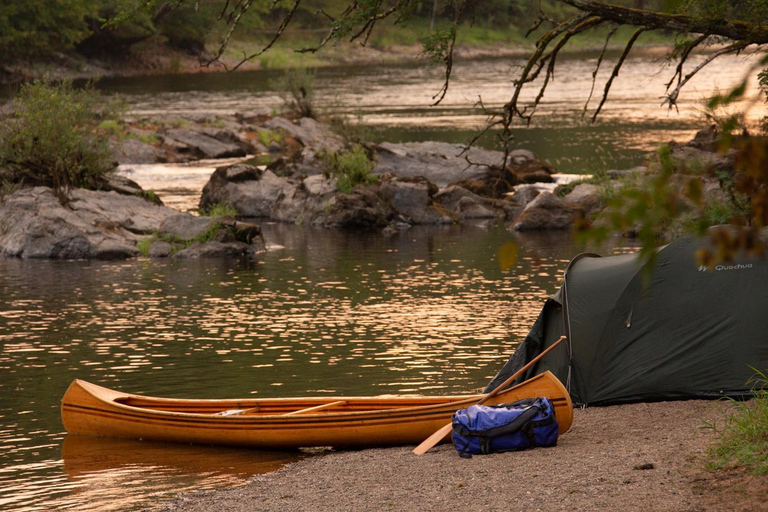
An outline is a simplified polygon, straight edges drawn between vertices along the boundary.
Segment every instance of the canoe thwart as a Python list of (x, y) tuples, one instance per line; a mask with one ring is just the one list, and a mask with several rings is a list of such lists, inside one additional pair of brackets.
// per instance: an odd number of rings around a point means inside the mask
[[(370, 447), (414, 445), (449, 423), (454, 411), (478, 402), (487, 395), (424, 396), (318, 397), (223, 399), (191, 399), (163, 398), (126, 394), (80, 380), (74, 380), (64, 396), (61, 407), (62, 421), (68, 434), (119, 437), (211, 445), (228, 445), (270, 449), (295, 448), (316, 446), (355, 447)], [(569, 395), (560, 382), (550, 372), (544, 372), (517, 386), (504, 390), (489, 400), (489, 404), (509, 403), (522, 398), (546, 396), (553, 402), (561, 435), (572, 423), (573, 410)]]
[(340, 400), (320, 405), (302, 409), (284, 414), (281, 416), (290, 416), (307, 413), (314, 412), (335, 406), (343, 405), (347, 404), (347, 400)]

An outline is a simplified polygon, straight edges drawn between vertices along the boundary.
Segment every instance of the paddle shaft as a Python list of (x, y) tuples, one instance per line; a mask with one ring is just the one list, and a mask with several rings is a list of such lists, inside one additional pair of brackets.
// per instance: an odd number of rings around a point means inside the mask
[[(562, 335), (557, 341), (534, 358), (522, 368), (515, 373), (490, 392), (484, 395), (476, 404), (480, 405), (498, 394), (520, 376), (567, 338)], [(413, 453), (420, 455), (424, 454), (441, 441), (452, 429), (452, 424), (449, 423), (434, 433), (414, 449)]]
[(566, 336), (561, 336), (559, 339), (533, 359), (522, 368), (490, 392), (485, 395), (476, 405), (480, 405), (498, 394), (516, 379), (527, 371), (530, 367), (536, 363), (566, 339)]

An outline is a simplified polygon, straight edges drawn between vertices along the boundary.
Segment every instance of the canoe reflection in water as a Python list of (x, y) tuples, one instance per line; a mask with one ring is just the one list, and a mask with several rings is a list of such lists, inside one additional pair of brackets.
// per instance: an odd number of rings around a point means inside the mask
[(142, 502), (153, 502), (162, 497), (170, 497), (180, 492), (204, 490), (243, 484), (254, 475), (271, 472), (307, 456), (298, 451), (245, 450), (234, 448), (170, 443), (114, 438), (68, 435), (63, 442), (62, 455), (66, 475), (76, 486), (76, 501), (79, 507), (88, 503), (109, 502), (109, 510), (130, 510)]

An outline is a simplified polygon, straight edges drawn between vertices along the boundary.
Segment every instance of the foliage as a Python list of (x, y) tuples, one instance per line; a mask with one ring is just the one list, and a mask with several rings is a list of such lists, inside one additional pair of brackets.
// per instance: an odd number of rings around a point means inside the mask
[(362, 146), (358, 144), (353, 147), (350, 151), (341, 153), (333, 152), (326, 153), (321, 157), (325, 163), (329, 174), (337, 179), (337, 188), (344, 193), (351, 193), (355, 186), (362, 184), (374, 184), (378, 182), (378, 177), (371, 173), (375, 166), (375, 161), (371, 160)]
[(305, 68), (294, 68), (283, 73), (281, 77), (276, 80), (271, 84), (280, 94), (286, 108), (293, 113), (301, 117), (308, 117), (313, 118), (317, 115), (315, 104), (315, 92), (314, 85), (315, 71)]
[(733, 411), (726, 419), (724, 427), (718, 432), (716, 425), (711, 423), (704, 426), (713, 430), (720, 436), (710, 449), (711, 462), (707, 465), (711, 469), (721, 469), (727, 467), (745, 467), (751, 474), (768, 475), (768, 378), (765, 373), (758, 372), (753, 380), (754, 387), (754, 399), (746, 402), (731, 400), (733, 407)]
[(267, 149), (272, 142), (280, 143), (284, 140), (284, 136), (281, 130), (262, 129), (258, 131), (259, 140)]
[(619, 181), (619, 185), (615, 187), (608, 186), (604, 190), (605, 200), (607, 205), (593, 226), (585, 226), (581, 228), (590, 228), (586, 233), (587, 237), (601, 242), (613, 232), (632, 233), (642, 242), (641, 257), (652, 261), (655, 257), (657, 247), (665, 241), (664, 236), (672, 221), (684, 207), (671, 180), (675, 172), (675, 165), (670, 155), (670, 148), (664, 145), (659, 151), (659, 164), (656, 172), (645, 174), (634, 174)]
[(15, 101), (15, 116), (2, 126), (0, 133), (0, 164), (11, 170), (16, 181), (29, 185), (45, 185), (53, 187), (59, 195), (60, 199), (65, 200), (68, 190), (73, 187), (92, 188), (97, 187), (103, 174), (113, 169), (112, 153), (108, 144), (108, 137), (96, 129), (102, 121), (116, 116), (115, 106), (102, 101), (93, 89), (74, 89), (70, 83), (51, 84), (37, 81), (22, 87)]
[(69, 48), (83, 39), (90, 33), (86, 18), (97, 13), (98, 0), (69, 0), (52, 2), (48, 0), (26, 0), (11, 2), (7, 1), (0, 3), (0, 50), (4, 55), (4, 61), (13, 60), (13, 56), (25, 56), (54, 49)]

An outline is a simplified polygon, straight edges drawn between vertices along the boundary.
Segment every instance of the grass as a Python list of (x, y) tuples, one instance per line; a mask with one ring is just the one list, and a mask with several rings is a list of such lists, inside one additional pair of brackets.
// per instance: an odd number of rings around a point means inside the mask
[(284, 139), (282, 131), (280, 130), (263, 129), (258, 131), (259, 141), (266, 147), (268, 148), (271, 143), (274, 142), (281, 144)]
[(146, 144), (152, 145), (156, 145), (160, 143), (160, 139), (157, 135), (150, 133), (143, 133), (138, 135), (132, 134), (133, 137), (137, 137), (140, 141)]
[(710, 450), (710, 461), (707, 465), (707, 469), (714, 470), (739, 467), (745, 468), (749, 473), (757, 475), (768, 475), (768, 378), (765, 373), (757, 372), (753, 380), (755, 398), (745, 402), (732, 400), (734, 409), (726, 419), (723, 429), (719, 432), (714, 424), (708, 423), (703, 428), (712, 429), (719, 437)]
[(575, 180), (569, 183), (557, 187), (557, 195), (560, 197), (564, 197), (570, 193), (577, 185), (584, 184), (592, 184), (601, 187), (607, 187), (610, 182), (610, 178), (604, 171), (597, 171), (592, 177), (579, 180)]
[(143, 256), (148, 256), (150, 249), (155, 242), (162, 241), (169, 243), (172, 247), (171, 254), (174, 254), (187, 248), (196, 242), (205, 243), (213, 240), (222, 227), (219, 222), (212, 222), (206, 231), (202, 234), (191, 239), (186, 240), (172, 235), (155, 232), (137, 242), (137, 248)]
[(354, 188), (360, 184), (374, 184), (378, 182), (378, 177), (371, 173), (375, 166), (375, 161), (371, 160), (366, 153), (364, 148), (358, 144), (353, 147), (350, 151), (339, 153), (334, 152), (325, 154), (321, 156), (326, 166), (326, 170), (337, 179), (337, 188), (344, 193), (351, 193)]
[(147, 189), (149, 190), (142, 190), (139, 194), (140, 197), (142, 197), (147, 200), (156, 204), (161, 204), (161, 202), (155, 191), (151, 189)]
[(238, 212), (235, 207), (228, 203), (216, 203), (203, 210), (199, 211), (201, 215), (213, 217), (236, 217)]

